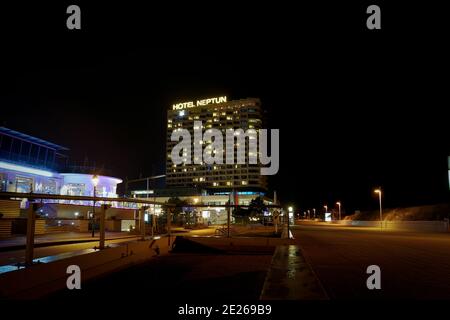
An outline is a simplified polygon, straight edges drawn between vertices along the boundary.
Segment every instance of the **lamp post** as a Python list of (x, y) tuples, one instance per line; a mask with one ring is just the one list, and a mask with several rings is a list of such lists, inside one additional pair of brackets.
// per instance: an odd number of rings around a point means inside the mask
[(289, 240), (290, 238), (290, 220), (291, 214), (293, 217), (293, 207), (291, 206), (289, 207), (288, 208), (288, 212), (287, 229), (287, 236)]
[(316, 217), (316, 210), (317, 209), (313, 208), (313, 212), (314, 220)]
[(340, 202), (336, 202), (337, 206), (338, 204), (339, 212), (339, 220), (341, 220), (341, 203)]
[(381, 231), (383, 226), (382, 209), (382, 194), (381, 187), (377, 188), (379, 189), (374, 190), (375, 193), (378, 193), (379, 199), (379, 203), (380, 219), (380, 225)]
[(98, 184), (99, 179), (97, 175), (95, 175), (92, 177), (93, 189), (93, 207), (91, 223), (92, 223), (92, 237), (96, 236), (95, 235), (95, 202), (96, 192), (96, 188)]

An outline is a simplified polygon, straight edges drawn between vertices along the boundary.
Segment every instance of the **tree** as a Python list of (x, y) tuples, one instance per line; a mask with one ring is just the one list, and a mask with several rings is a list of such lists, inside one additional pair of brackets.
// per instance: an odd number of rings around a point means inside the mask
[(244, 221), (248, 222), (249, 218), (257, 217), (261, 215), (266, 208), (267, 208), (263, 201), (261, 197), (257, 197), (257, 198), (251, 200), (251, 201), (248, 208), (246, 208), (238, 207), (233, 210), (233, 216), (236, 218), (241, 218), (243, 222)]
[(249, 205), (249, 209), (251, 213), (251, 215), (258, 215), (262, 214), (265, 209), (267, 208), (262, 198), (261, 197), (257, 197), (257, 198), (251, 200), (250, 204)]
[(176, 197), (172, 197), (167, 200), (167, 204), (175, 205), (175, 207), (171, 208), (172, 212), (172, 221), (178, 221), (179, 219), (180, 214), (184, 213), (183, 212), (183, 206), (184, 206), (188, 203), (184, 200), (179, 199), (181, 198)]
[(192, 207), (191, 208), (191, 203), (185, 200), (182, 200), (177, 197), (173, 197), (168, 199), (167, 203), (170, 204), (175, 205), (172, 212), (173, 214), (172, 221), (179, 221), (180, 219), (180, 215), (185, 215), (185, 222), (189, 224), (191, 222), (191, 218), (192, 214), (194, 211)]

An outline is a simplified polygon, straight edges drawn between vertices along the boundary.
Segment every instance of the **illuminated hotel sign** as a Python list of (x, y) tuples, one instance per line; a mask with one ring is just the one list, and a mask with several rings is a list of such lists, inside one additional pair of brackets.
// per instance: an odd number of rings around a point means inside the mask
[(212, 104), (224, 103), (228, 101), (226, 96), (220, 96), (222, 97), (217, 97), (200, 100), (197, 100), (195, 104), (193, 101), (180, 103), (173, 104), (173, 110), (181, 110), (183, 109), (207, 105)]

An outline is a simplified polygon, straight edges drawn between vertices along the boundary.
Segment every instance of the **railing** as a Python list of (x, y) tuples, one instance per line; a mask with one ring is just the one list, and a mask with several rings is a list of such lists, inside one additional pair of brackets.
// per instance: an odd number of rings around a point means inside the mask
[[(117, 202), (141, 204), (139, 211), (139, 222), (141, 238), (143, 241), (145, 238), (145, 212), (151, 204), (159, 205), (165, 210), (167, 222), (166, 226), (167, 230), (167, 234), (170, 243), (173, 209), (183, 206), (178, 205), (153, 201), (149, 199), (139, 198), (113, 198), (85, 196), (75, 196), (47, 194), (27, 193), (5, 192), (0, 192), (0, 199), (22, 199), (26, 198), (30, 200), (76, 200), (85, 201), (104, 202), (98, 212), (100, 228), (99, 249), (105, 249), (105, 234), (106, 212), (110, 206), (110, 202)], [(34, 249), (35, 226), (37, 218), (37, 212), (42, 204), (38, 201), (31, 204), (27, 210), (27, 232), (26, 241), (25, 266), (33, 265)], [(227, 224), (223, 227), (221, 233), (230, 237), (231, 231), (231, 212), (233, 208), (242, 207), (249, 207), (242, 205), (234, 205), (227, 204), (223, 205), (210, 205), (207, 207), (227, 207)], [(202, 204), (196, 205), (189, 205), (189, 207), (206, 207)], [(265, 207), (280, 208), (280, 205), (268, 205)]]

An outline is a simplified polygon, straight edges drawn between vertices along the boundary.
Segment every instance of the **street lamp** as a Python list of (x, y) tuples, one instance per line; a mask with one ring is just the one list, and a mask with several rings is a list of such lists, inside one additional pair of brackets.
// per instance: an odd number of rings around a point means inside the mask
[(382, 213), (382, 194), (381, 187), (373, 191), (376, 193), (378, 193), (379, 197), (379, 203), (380, 219), (380, 227), (382, 230), (382, 220), (383, 222)]
[(98, 184), (99, 180), (98, 176), (96, 175), (95, 174), (92, 178), (93, 188), (93, 209), (91, 222), (92, 226), (92, 237), (96, 236), (95, 235), (95, 204), (96, 188)]
[(289, 225), (289, 221), (291, 218), (292, 216), (293, 218), (293, 208), (294, 207), (290, 206), (288, 208), (288, 227)]
[(291, 217), (292, 215), (293, 217), (293, 208), (291, 205), (289, 208), (288, 206), (288, 211), (287, 228), (287, 233), (289, 239), (290, 237), (290, 221), (289, 221)]
[(317, 209), (313, 208), (313, 212), (314, 220), (316, 217), (316, 210)]
[(339, 220), (341, 220), (341, 203), (340, 202), (336, 202), (337, 206), (338, 204), (339, 210)]
[(325, 211), (326, 214), (328, 211), (328, 206), (326, 205), (324, 205)]

